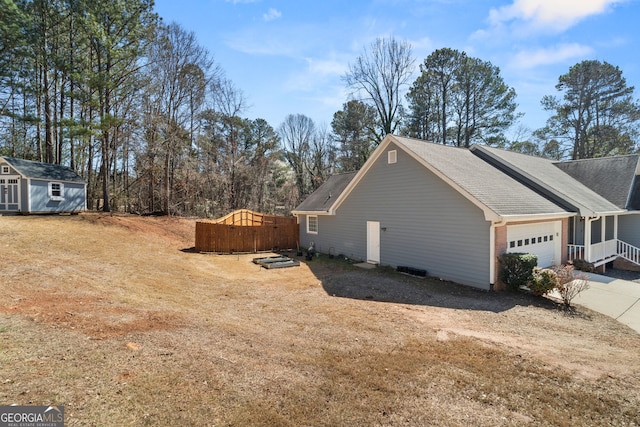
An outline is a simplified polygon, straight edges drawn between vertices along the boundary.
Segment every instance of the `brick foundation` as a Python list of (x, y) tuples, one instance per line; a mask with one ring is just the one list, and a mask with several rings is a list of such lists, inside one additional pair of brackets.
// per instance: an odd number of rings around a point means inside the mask
[(631, 271), (636, 271), (640, 272), (640, 266), (625, 259), (621, 258), (617, 258), (613, 263), (613, 268), (615, 269)]

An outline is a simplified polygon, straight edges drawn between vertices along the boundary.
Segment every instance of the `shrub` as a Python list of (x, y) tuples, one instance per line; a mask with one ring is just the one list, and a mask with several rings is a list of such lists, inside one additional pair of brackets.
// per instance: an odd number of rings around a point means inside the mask
[(594, 272), (595, 270), (594, 264), (590, 262), (583, 259), (575, 259), (572, 263), (573, 267), (578, 270), (586, 272)]
[(516, 290), (521, 286), (526, 286), (531, 282), (533, 271), (537, 264), (537, 256), (532, 254), (522, 253), (505, 253), (500, 256), (499, 260), (502, 266), (500, 274), (500, 280), (502, 280), (508, 288)]
[(532, 279), (529, 285), (529, 287), (532, 293), (539, 296), (544, 295), (556, 288), (558, 286), (559, 282), (557, 273), (551, 269), (543, 269), (536, 266), (533, 270)]
[(558, 280), (557, 289), (563, 301), (565, 308), (570, 308), (572, 300), (583, 291), (590, 287), (587, 275), (581, 272), (577, 273), (572, 265), (566, 265), (555, 268), (555, 270)]

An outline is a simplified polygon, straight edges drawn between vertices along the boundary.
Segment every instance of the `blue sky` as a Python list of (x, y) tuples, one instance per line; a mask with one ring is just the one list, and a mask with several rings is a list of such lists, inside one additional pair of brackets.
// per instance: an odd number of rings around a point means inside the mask
[(393, 37), (410, 42), (416, 60), (415, 77), (419, 73), (417, 65), (436, 49), (447, 47), (457, 49), (498, 66), (506, 83), (517, 91), (519, 110), (524, 115), (508, 136), (515, 138), (521, 129), (534, 130), (544, 125), (549, 113), (542, 110), (540, 100), (545, 95), (557, 95), (555, 87), (559, 76), (567, 72), (572, 65), (587, 59), (606, 61), (621, 68), (628, 84), (636, 87), (635, 98), (640, 98), (640, 0), (302, 0), (156, 0), (156, 10), (165, 22), (177, 22), (185, 29), (195, 33), (201, 45), (207, 48), (230, 80), (243, 92), (250, 106), (243, 117), (266, 119), (276, 130), (288, 114), (303, 114), (313, 119), (317, 125), (329, 128), (334, 113), (342, 108), (349, 96), (342, 79), (350, 64), (378, 37)]

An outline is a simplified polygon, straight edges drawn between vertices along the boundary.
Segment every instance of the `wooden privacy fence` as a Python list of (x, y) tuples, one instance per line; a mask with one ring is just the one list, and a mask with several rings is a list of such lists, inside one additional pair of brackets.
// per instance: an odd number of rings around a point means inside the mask
[(196, 222), (195, 250), (201, 252), (233, 253), (238, 252), (254, 252), (297, 248), (299, 240), (299, 228), (296, 218), (266, 215), (246, 210), (232, 212), (226, 216), (213, 221), (205, 222)]

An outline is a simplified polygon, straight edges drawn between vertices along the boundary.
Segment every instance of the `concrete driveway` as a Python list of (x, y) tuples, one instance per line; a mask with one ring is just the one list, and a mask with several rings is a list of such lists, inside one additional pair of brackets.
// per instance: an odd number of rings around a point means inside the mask
[(590, 288), (584, 291), (575, 298), (573, 302), (611, 317), (628, 326), (640, 333), (640, 283), (632, 281), (614, 278), (588, 272)]

